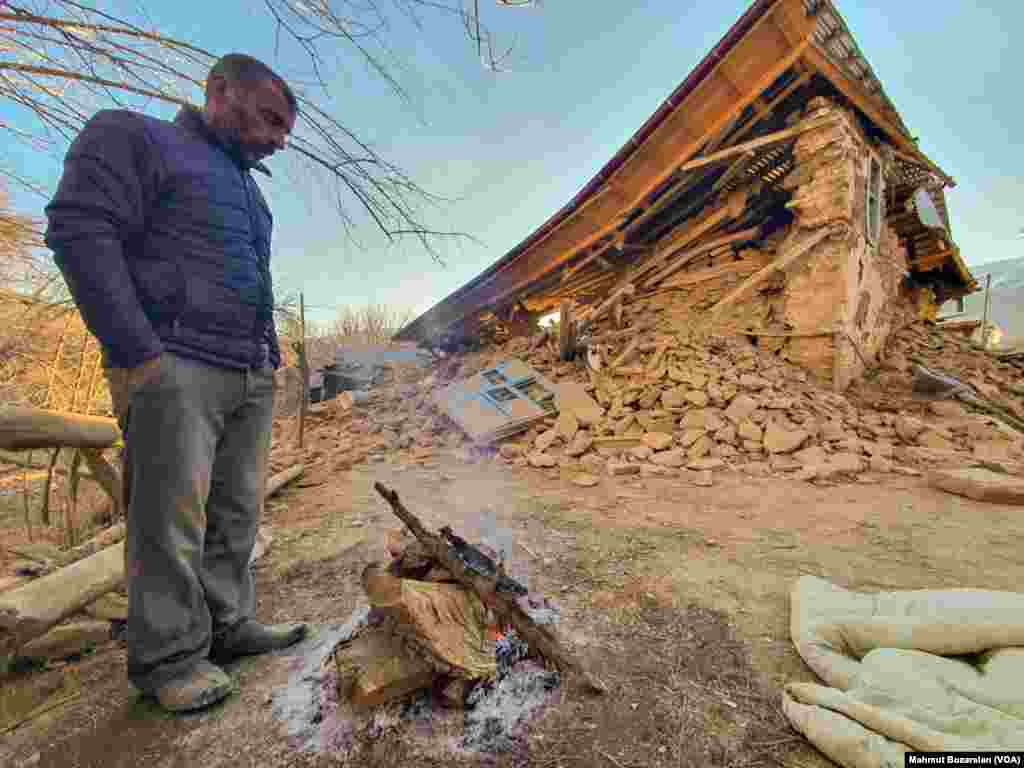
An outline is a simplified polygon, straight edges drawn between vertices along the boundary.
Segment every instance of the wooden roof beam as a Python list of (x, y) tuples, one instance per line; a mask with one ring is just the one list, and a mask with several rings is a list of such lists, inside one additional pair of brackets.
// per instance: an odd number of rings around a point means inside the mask
[[(596, 193), (571, 215), (498, 270), (425, 313), (418, 321), (426, 328), (442, 329), (457, 326), (483, 307), (520, 293), (620, 226), (621, 217), (633, 211), (681, 165), (722, 130), (809, 51), (814, 24), (804, 11), (803, 0), (779, 0), (728, 52), (718, 64), (654, 130)], [(721, 64), (728, 61), (732, 79), (745, 86), (741, 97), (734, 96), (723, 84)]]
[(892, 120), (883, 107), (874, 103), (872, 99), (865, 94), (863, 88), (856, 83), (831, 61), (826, 54), (813, 44), (805, 49), (804, 59), (806, 63), (824, 77), (855, 106), (859, 109), (880, 128), (897, 148), (912, 157), (942, 178), (951, 178), (922, 153), (914, 141), (904, 133), (896, 122)]

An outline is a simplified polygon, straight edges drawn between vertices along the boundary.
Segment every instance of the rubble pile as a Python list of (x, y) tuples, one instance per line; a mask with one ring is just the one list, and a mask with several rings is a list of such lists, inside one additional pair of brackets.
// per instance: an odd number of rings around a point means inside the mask
[[(406, 460), (427, 461), (439, 450), (460, 449), (468, 461), (482, 458), (562, 475), (583, 486), (596, 484), (601, 476), (674, 476), (702, 485), (712, 484), (714, 471), (733, 468), (754, 475), (784, 475), (810, 481), (849, 480), (865, 474), (898, 473), (915, 474), (935, 466), (958, 466), (979, 461), (1019, 461), (1024, 455), (1024, 435), (994, 415), (977, 412), (956, 400), (928, 398), (913, 391), (913, 367), (916, 362), (957, 377), (982, 397), (1024, 420), (1024, 387), (1019, 386), (1019, 369), (978, 349), (956, 335), (916, 321), (891, 337), (880, 364), (844, 395), (820, 385), (809, 373), (778, 355), (771, 338), (697, 332), (684, 318), (659, 310), (655, 299), (622, 330), (601, 329), (593, 335), (589, 352), (568, 363), (561, 360), (553, 337), (518, 337), (497, 346), (440, 361), (431, 371), (395, 370), (390, 385), (377, 389), (371, 402), (329, 404), (315, 416), (309, 459), (323, 458), (338, 470), (363, 460), (384, 461), (397, 454)], [(574, 381), (592, 397), (595, 407), (566, 408), (524, 432), (490, 446), (474, 446), (450, 420), (430, 403), (433, 394), (454, 379), (468, 377), (511, 357), (519, 357), (558, 386)]]

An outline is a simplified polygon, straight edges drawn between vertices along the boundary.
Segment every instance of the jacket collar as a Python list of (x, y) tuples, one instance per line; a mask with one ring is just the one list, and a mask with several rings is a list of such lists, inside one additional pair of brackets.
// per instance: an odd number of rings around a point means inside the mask
[(175, 124), (189, 131), (199, 135), (222, 150), (235, 162), (246, 170), (257, 170), (272, 178), (270, 170), (264, 163), (260, 162), (250, 165), (243, 160), (233, 148), (225, 144), (207, 125), (200, 110), (192, 106), (183, 106), (174, 119)]

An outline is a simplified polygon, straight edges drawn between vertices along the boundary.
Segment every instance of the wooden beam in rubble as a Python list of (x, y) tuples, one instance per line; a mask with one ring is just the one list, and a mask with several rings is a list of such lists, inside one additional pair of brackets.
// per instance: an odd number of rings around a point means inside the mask
[(785, 269), (799, 258), (835, 232), (830, 228), (822, 228), (760, 270), (749, 278), (732, 292), (724, 297), (710, 309), (708, 316), (710, 322), (716, 321), (725, 310), (750, 296), (759, 286), (774, 274)]

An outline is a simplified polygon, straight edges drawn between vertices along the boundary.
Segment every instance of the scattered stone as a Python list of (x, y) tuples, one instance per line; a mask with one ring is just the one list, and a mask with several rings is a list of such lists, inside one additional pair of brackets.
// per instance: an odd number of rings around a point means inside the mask
[(1024, 478), (997, 473), (987, 469), (977, 467), (955, 470), (934, 470), (928, 473), (927, 478), (928, 484), (949, 493), (966, 497), (974, 500), (1000, 504), (1024, 505)]
[(591, 474), (580, 474), (573, 477), (571, 481), (576, 485), (582, 487), (592, 487), (597, 485), (600, 483), (600, 479), (596, 476)]
[(967, 413), (966, 409), (960, 403), (951, 401), (938, 401), (930, 403), (929, 407), (930, 411), (935, 415), (941, 418), (953, 419), (957, 419), (966, 417)]
[(714, 438), (717, 442), (727, 444), (731, 446), (737, 442), (738, 435), (737, 430), (734, 426), (730, 424), (720, 429), (714, 434)]
[(708, 455), (714, 446), (714, 442), (706, 435), (702, 435), (698, 440), (689, 447), (687, 455), (689, 459), (697, 459)]
[(621, 476), (637, 474), (640, 472), (640, 465), (621, 462), (612, 461), (608, 463), (606, 468), (609, 475), (616, 476)]
[(589, 432), (579, 431), (573, 439), (569, 446), (565, 449), (565, 453), (571, 457), (579, 457), (586, 453), (593, 445), (594, 440), (592, 436)]
[(605, 465), (605, 461), (601, 456), (594, 454), (587, 454), (581, 459), (580, 464), (586, 469), (592, 472), (600, 472), (604, 471)]
[(746, 389), (758, 391), (770, 386), (770, 382), (763, 378), (752, 374), (742, 374), (739, 380), (740, 386)]
[(785, 472), (799, 470), (805, 467), (790, 455), (772, 455), (770, 459), (770, 465), (773, 471), (780, 472)]
[(524, 448), (522, 445), (513, 443), (504, 443), (499, 450), (501, 456), (506, 459), (514, 459), (524, 454)]
[(925, 430), (926, 425), (918, 419), (912, 417), (901, 415), (896, 420), (894, 427), (899, 437), (908, 443), (912, 443), (916, 441), (917, 437)]
[(687, 462), (687, 456), (682, 450), (678, 449), (655, 453), (650, 460), (654, 464), (667, 467), (678, 468), (683, 467)]
[(654, 433), (648, 432), (643, 435), (642, 439), (646, 447), (648, 447), (653, 451), (661, 451), (670, 447), (673, 442), (672, 436), (664, 433)]
[(557, 466), (557, 459), (552, 455), (539, 451), (531, 453), (528, 457), (528, 461), (531, 466), (537, 468), (548, 468)]
[(922, 433), (918, 438), (919, 444), (927, 448), (943, 451), (955, 451), (957, 446), (936, 430), (929, 429)]
[(878, 442), (870, 442), (865, 444), (866, 452), (871, 455), (887, 459), (891, 459), (894, 455), (894, 447), (892, 443), (880, 441)]
[(715, 445), (712, 449), (712, 455), (727, 458), (735, 456), (739, 453), (738, 449), (733, 445), (726, 443), (721, 443)]
[(870, 460), (869, 464), (871, 471), (885, 474), (893, 473), (893, 462), (887, 458), (880, 455), (873, 455)]
[(861, 456), (853, 453), (845, 452), (841, 452), (830, 457), (829, 462), (829, 466), (836, 472), (843, 474), (855, 474), (864, 471), (866, 464), (865, 459)]
[(702, 408), (708, 405), (709, 401), (708, 395), (703, 392), (695, 390), (692, 390), (686, 393), (686, 400), (690, 403), (698, 408)]
[(758, 409), (758, 402), (748, 395), (744, 394), (740, 394), (733, 398), (729, 406), (724, 413), (725, 418), (734, 424), (738, 424), (747, 419)]
[(724, 468), (728, 465), (720, 458), (709, 457), (711, 458), (698, 458), (690, 460), (686, 466), (689, 470), (704, 471), (709, 471)]
[(534, 442), (534, 447), (537, 451), (542, 452), (546, 451), (554, 444), (558, 437), (558, 433), (554, 429), (550, 429), (539, 435)]
[(663, 477), (674, 476), (676, 472), (673, 468), (651, 463), (645, 463), (640, 465), (641, 474), (646, 477)]
[(689, 429), (684, 432), (680, 438), (680, 444), (684, 447), (688, 448), (694, 444), (705, 435), (705, 431), (702, 429)]
[(809, 436), (805, 430), (799, 429), (788, 430), (779, 425), (774, 419), (768, 423), (764, 436), (764, 446), (772, 454), (790, 453), (800, 448)]
[(1005, 460), (1013, 458), (1015, 446), (1008, 441), (1002, 440), (991, 440), (980, 442), (975, 444), (973, 450), (973, 456), (977, 459), (991, 461), (996, 461)]
[(646, 461), (656, 451), (647, 445), (642, 445), (631, 448), (629, 452), (632, 457), (639, 459), (637, 460)]
[(842, 422), (834, 421), (827, 421), (821, 427), (821, 439), (828, 441), (837, 441), (842, 439), (846, 435)]
[(571, 442), (573, 440), (580, 428), (579, 421), (572, 411), (562, 411), (559, 415), (555, 425), (554, 430), (561, 438), (567, 442)]
[(763, 430), (758, 426), (748, 419), (740, 422), (737, 429), (737, 434), (744, 440), (758, 443), (762, 442), (764, 435)]
[(662, 395), (661, 400), (664, 406), (669, 409), (682, 407), (688, 402), (686, 396), (689, 390), (686, 387), (681, 386), (665, 391)]
[(793, 454), (793, 458), (802, 464), (811, 467), (827, 463), (828, 459), (828, 455), (822, 447), (818, 446), (810, 446), (799, 451)]

